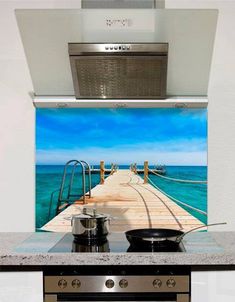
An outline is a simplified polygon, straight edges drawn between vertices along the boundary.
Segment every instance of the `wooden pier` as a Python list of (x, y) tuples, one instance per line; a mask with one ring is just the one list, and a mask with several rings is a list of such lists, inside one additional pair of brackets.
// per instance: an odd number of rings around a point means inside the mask
[(115, 173), (107, 177), (103, 184), (99, 184), (91, 190), (91, 198), (87, 198), (87, 204), (83, 204), (82, 199), (71, 205), (51, 220), (40, 229), (47, 231), (60, 232), (71, 232), (71, 222), (67, 219), (74, 215), (79, 214), (81, 208), (86, 207), (97, 208), (97, 212), (109, 214), (114, 218), (111, 221), (111, 231), (122, 232), (132, 229), (139, 228), (173, 228), (185, 231), (204, 224), (170, 199), (158, 190), (148, 183), (144, 183), (144, 180), (137, 174), (129, 170), (117, 170)]
[[(156, 169), (152, 169), (147, 173), (152, 174), (157, 173), (161, 175), (165, 175), (167, 173), (163, 170)], [(91, 174), (100, 174), (100, 168), (91, 168)], [(135, 173), (142, 174), (146, 173), (145, 172), (144, 168), (142, 169), (140, 168), (136, 168), (135, 171)], [(107, 175), (113, 172), (113, 169), (112, 168), (108, 169), (110, 168), (105, 168), (105, 172), (104, 170), (105, 175)], [(88, 174), (88, 171), (86, 171), (86, 174)]]

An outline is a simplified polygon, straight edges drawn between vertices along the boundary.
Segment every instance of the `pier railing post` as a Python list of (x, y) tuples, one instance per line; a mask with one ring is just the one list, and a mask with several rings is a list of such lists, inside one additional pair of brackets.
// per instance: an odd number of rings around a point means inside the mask
[(148, 183), (148, 161), (145, 161), (144, 164), (144, 182), (145, 184)]
[(105, 165), (104, 161), (100, 161), (100, 184), (104, 184), (105, 178)]
[(134, 173), (137, 174), (137, 164), (135, 162), (134, 167)]
[(113, 175), (115, 171), (115, 166), (112, 162), (111, 166), (111, 170), (110, 175)]

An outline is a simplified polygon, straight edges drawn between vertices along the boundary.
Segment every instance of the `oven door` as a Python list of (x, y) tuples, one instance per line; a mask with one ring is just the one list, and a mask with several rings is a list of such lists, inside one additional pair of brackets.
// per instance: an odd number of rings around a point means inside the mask
[(113, 301), (118, 302), (131, 301), (136, 302), (134, 301), (142, 302), (140, 301), (147, 302), (145, 301), (160, 302), (173, 302), (171, 301), (178, 302), (190, 302), (190, 295), (187, 293), (165, 293), (139, 294), (141, 293), (136, 294), (130, 293), (132, 294), (106, 294), (108, 293), (100, 294), (95, 293), (91, 294), (80, 295), (82, 294), (76, 294), (64, 293), (62, 294), (46, 294), (45, 297), (44, 302), (92, 302), (97, 301), (102, 302)]

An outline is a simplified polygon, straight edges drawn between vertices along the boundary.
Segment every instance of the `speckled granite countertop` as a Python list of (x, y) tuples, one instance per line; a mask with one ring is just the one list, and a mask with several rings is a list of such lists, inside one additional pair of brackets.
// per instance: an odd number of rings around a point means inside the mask
[[(209, 265), (235, 265), (235, 232), (214, 232), (202, 233), (198, 232), (188, 235), (184, 240), (184, 244), (187, 252), (183, 253), (93, 253), (50, 253), (48, 252), (57, 242), (63, 238), (64, 233), (0, 233), (0, 266), (19, 266), (30, 265), (34, 266), (57, 265), (164, 265), (190, 265), (194, 266)], [(124, 234), (113, 234), (109, 237), (121, 243), (125, 239)]]

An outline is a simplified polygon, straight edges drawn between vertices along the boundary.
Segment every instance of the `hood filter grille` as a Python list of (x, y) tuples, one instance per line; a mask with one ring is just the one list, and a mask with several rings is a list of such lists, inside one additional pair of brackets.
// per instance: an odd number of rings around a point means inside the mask
[(148, 43), (144, 44), (122, 43), (97, 44), (87, 43), (69, 43), (68, 47), (74, 87), (75, 95), (77, 99), (144, 99), (166, 99), (167, 60), (168, 56), (168, 43)]
[(135, 53), (101, 53), (99, 54), (90, 52), (88, 55), (83, 53), (70, 55), (70, 59), (73, 77), (76, 98), (85, 98), (96, 99), (103, 98), (118, 99), (122, 98), (139, 99), (147, 99), (166, 98), (167, 55), (162, 54)]

